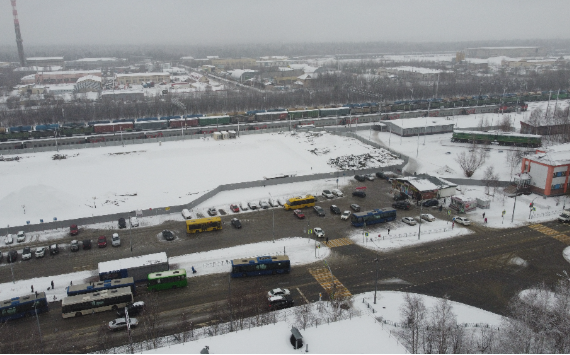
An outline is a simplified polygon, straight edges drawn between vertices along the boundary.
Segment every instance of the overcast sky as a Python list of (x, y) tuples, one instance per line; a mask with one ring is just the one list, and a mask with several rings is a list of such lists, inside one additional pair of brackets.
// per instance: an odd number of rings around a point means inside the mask
[[(553, 38), (570, 38), (570, 0), (556, 0), (408, 0), (389, 1), (369, 0), (199, 0), (18, 0), (17, 4), (24, 45), (49, 44), (208, 44), (273, 42), (390, 41), (454, 41)], [(10, 0), (0, 0), (0, 44), (15, 44), (15, 39)]]

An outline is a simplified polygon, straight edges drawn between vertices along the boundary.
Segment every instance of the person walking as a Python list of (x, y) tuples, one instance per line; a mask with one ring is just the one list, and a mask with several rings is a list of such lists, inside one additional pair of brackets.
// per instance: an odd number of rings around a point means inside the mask
[(195, 274), (196, 272), (195, 268), (192, 266), (191, 269), (192, 269), (192, 273)]
[(54, 283), (52, 279), (51, 284), (51, 288), (54, 289)]
[(390, 232), (390, 228), (388, 228), (387, 230), (388, 236)]
[(486, 225), (487, 223), (487, 218), (484, 219), (485, 223)]
[(454, 227), (455, 222), (452, 222), (452, 229), (453, 231)]
[(329, 239), (330, 238), (326, 237), (326, 243), (325, 241), (326, 245), (328, 245)]
[(483, 217), (484, 219), (485, 217), (485, 213), (484, 211), (482, 215)]
[(34, 292), (34, 288), (32, 284), (31, 286), (31, 292), (33, 293)]

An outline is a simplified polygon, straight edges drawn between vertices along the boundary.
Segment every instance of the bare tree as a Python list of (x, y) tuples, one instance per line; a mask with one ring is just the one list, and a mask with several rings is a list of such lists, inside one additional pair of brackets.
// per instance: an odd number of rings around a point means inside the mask
[(160, 346), (159, 339), (162, 334), (162, 330), (163, 326), (160, 317), (159, 302), (157, 292), (151, 292), (146, 295), (145, 306), (145, 311), (142, 317), (143, 328), (143, 332), (145, 339), (147, 343), (147, 348), (151, 349), (155, 349)]
[[(451, 330), (457, 326), (456, 316), (452, 311), (452, 306), (448, 299), (445, 297), (440, 299), (431, 311), (429, 322), (429, 326), (426, 332), (424, 344), (424, 352), (429, 353), (438, 353), (440, 354), (447, 353), (452, 346), (451, 340), (452, 338), (452, 334)], [(463, 341), (455, 339), (455, 343), (460, 343)]]
[(496, 189), (498, 186), (499, 177), (498, 174), (494, 172), (494, 167), (492, 166), (488, 166), (484, 172), (484, 176), (483, 179), (485, 183), (485, 186), (486, 194), (491, 195), (490, 191), (492, 187), (493, 190), (493, 197), (495, 194)]
[(485, 160), (485, 153), (482, 149), (478, 148), (473, 148), (468, 152), (464, 152), (458, 153), (456, 158), (456, 162), (458, 162), (466, 177), (471, 177), (475, 172), (478, 169), (484, 164)]
[(294, 311), (295, 317), (295, 322), (296, 326), (305, 330), (307, 326), (311, 324), (315, 320), (314, 315), (312, 311), (312, 304), (303, 304), (303, 305), (295, 307)]
[(421, 296), (414, 294), (406, 293), (403, 304), (400, 309), (400, 314), (402, 318), (402, 323), (406, 325), (402, 330), (402, 334), (401, 334), (403, 341), (411, 353), (418, 353), (420, 348), (421, 334), (426, 326), (426, 307)]
[(504, 132), (509, 132), (513, 130), (512, 120), (511, 115), (507, 114), (505, 115), (503, 115), (499, 123), (499, 129)]
[(510, 168), (510, 174), (513, 175), (513, 173), (514, 169), (522, 163), (523, 156), (524, 156), (522, 151), (517, 149), (518, 150), (511, 150), (507, 151), (506, 158), (507, 163)]

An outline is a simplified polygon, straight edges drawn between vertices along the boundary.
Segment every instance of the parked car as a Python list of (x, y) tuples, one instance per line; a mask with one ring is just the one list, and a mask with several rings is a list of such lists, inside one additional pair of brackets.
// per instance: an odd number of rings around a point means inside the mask
[(330, 211), (334, 214), (341, 214), (341, 211), (339, 207), (335, 205), (331, 205), (330, 207)]
[(295, 306), (294, 305), (294, 300), (289, 296), (274, 296), (268, 298), (269, 305), (269, 309), (271, 310), (275, 310), (287, 308)]
[(10, 263), (17, 261), (18, 254), (16, 250), (9, 250), (6, 256), (6, 260), (9, 264)]
[(353, 211), (358, 212), (360, 212), (361, 209), (359, 205), (357, 204), (351, 204), (350, 207)]
[(393, 209), (394, 208), (406, 210), (408, 210), (411, 208), (411, 204), (407, 201), (398, 201), (392, 204)]
[(230, 206), (230, 210), (235, 213), (239, 212), (240, 211), (239, 207), (235, 204), (231, 204)]
[(323, 217), (325, 216), (325, 211), (322, 207), (318, 206), (315, 206), (313, 207), (315, 212), (316, 212), (318, 216)]
[(362, 198), (366, 197), (366, 193), (364, 191), (358, 190), (353, 192), (352, 191), (352, 196), (356, 197), (360, 197)]
[(403, 222), (409, 225), (413, 225), (412, 226), (417, 224), (415, 220), (411, 217), (404, 217), (400, 220)]
[(268, 202), (264, 200), (260, 200), (259, 203), (259, 207), (263, 209), (268, 209), (269, 207), (269, 206)]
[(317, 227), (316, 226), (313, 230), (316, 237), (320, 238), (324, 238), (325, 237), (325, 233), (321, 228)]
[(98, 239), (97, 243), (99, 248), (103, 248), (107, 246), (107, 243), (106, 236), (99, 236)]
[[(145, 305), (143, 301), (139, 301), (132, 303), (128, 303), (126, 307), (128, 312), (129, 316), (133, 316), (138, 314), (144, 310)], [(120, 317), (125, 317), (125, 307), (120, 307), (122, 308), (118, 308), (116, 314)]]
[(374, 174), (368, 174), (364, 175), (366, 179), (366, 180), (373, 181), (375, 180), (375, 178)]
[(12, 234), (7, 234), (6, 238), (5, 239), (5, 244), (12, 244), (13, 242), (13, 238)]
[(73, 236), (77, 235), (79, 233), (78, 226), (75, 224), (74, 224), (70, 226), (70, 235)]
[(34, 254), (36, 258), (40, 258), (44, 257), (47, 249), (47, 247), (43, 247), (43, 246), (41, 247), (37, 247)]
[(403, 201), (408, 199), (409, 198), (408, 195), (405, 194), (400, 192), (400, 193), (395, 194), (393, 198), (396, 201)]
[(268, 202), (271, 207), (279, 207), (279, 202), (278, 204), (277, 200), (273, 199), (269, 199)]
[(130, 217), (130, 223), (131, 227), (137, 227), (139, 226), (139, 222), (137, 217), (133, 216), (134, 217)]
[(77, 240), (72, 240), (70, 244), (70, 250), (73, 252), (75, 252), (79, 250), (79, 244)]
[(344, 211), (341, 216), (341, 220), (347, 220), (349, 219), (351, 215), (351, 211)]
[(466, 226), (470, 225), (470, 221), (469, 219), (465, 217), (461, 217), (455, 216), (453, 219), (455, 222)]
[(82, 244), (84, 250), (91, 249), (91, 240), (84, 240), (83, 239)]
[(22, 252), (22, 260), (30, 260), (32, 256), (31, 249), (30, 247), (24, 247), (23, 251)]
[(362, 182), (366, 180), (366, 177), (363, 175), (355, 175), (354, 178), (358, 181)]
[(234, 217), (231, 221), (231, 225), (234, 227), (238, 229), (242, 228), (242, 225), (239, 219), (235, 218)]
[(421, 214), (421, 219), (431, 222), (435, 220), (435, 217), (433, 215), (429, 214)]
[(19, 231), (17, 234), (17, 241), (18, 243), (26, 241), (25, 240), (25, 235), (24, 231)]
[(190, 211), (187, 209), (183, 209), (181, 212), (181, 214), (185, 220), (189, 220), (192, 219), (192, 215)]
[(437, 206), (439, 205), (439, 201), (436, 199), (430, 199), (425, 201), (421, 204), (425, 207)]
[(341, 190), (337, 189), (332, 189), (331, 191), (334, 195), (338, 197), (342, 197), (344, 196)]
[(384, 173), (385, 172), (377, 172), (375, 173), (376, 177), (377, 177), (381, 179), (384, 179), (385, 178)]
[(212, 207), (207, 210), (208, 215), (212, 216), (216, 216), (218, 212), (217, 211), (214, 207)]
[(114, 233), (112, 236), (112, 246), (119, 246), (121, 245), (121, 241), (119, 236), (118, 233)]
[(331, 199), (335, 197), (335, 195), (329, 190), (323, 190), (322, 195), (328, 199)]
[(244, 202), (241, 202), (239, 206), (242, 211), (247, 211), (249, 208), (248, 204)]
[(126, 220), (122, 217), (118, 219), (118, 225), (120, 229), (122, 229), (126, 228)]
[(59, 249), (57, 244), (53, 244), (49, 246), (50, 255), (55, 255), (59, 253)]
[[(113, 331), (127, 328), (127, 322), (126, 318), (118, 318), (108, 323), (108, 328)], [(135, 318), (130, 318), (129, 316), (129, 321), (130, 327), (136, 327), (138, 324), (138, 320)]]
[(258, 205), (254, 202), (249, 202), (248, 205), (251, 210), (256, 210), (258, 207)]
[(288, 289), (276, 288), (274, 289), (269, 291), (268, 293), (268, 297), (279, 296), (286, 296), (290, 295), (290, 291)]
[(304, 219), (305, 217), (304, 213), (301, 210), (297, 209), (295, 210), (294, 211), (294, 215), (299, 219)]
[(163, 230), (162, 232), (162, 236), (165, 240), (170, 241), (174, 240), (175, 239), (175, 235), (169, 230)]

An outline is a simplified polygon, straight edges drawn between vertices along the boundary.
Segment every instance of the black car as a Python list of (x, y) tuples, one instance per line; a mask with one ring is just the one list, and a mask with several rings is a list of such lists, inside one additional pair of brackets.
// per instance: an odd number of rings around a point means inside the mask
[(331, 205), (330, 208), (331, 212), (334, 214), (341, 214), (341, 211), (339, 207), (335, 205)]
[(439, 203), (437, 199), (430, 199), (425, 201), (421, 204), (425, 207), (438, 206)]
[(361, 209), (359, 205), (357, 204), (352, 204), (351, 203), (350, 208), (356, 212), (360, 212)]
[(163, 230), (162, 233), (163, 238), (168, 241), (171, 241), (175, 239), (175, 237), (173, 233), (171, 231), (167, 230)]
[[(139, 301), (132, 303), (128, 303), (126, 307), (128, 311), (129, 316), (133, 316), (138, 314), (142, 311), (143, 311), (145, 305), (143, 301)], [(125, 317), (125, 307), (120, 307), (122, 308), (118, 308), (116, 314), (120, 317)]]
[(408, 196), (405, 194), (400, 192), (400, 193), (394, 195), (393, 199), (396, 201), (403, 201), (408, 199)]
[(359, 191), (354, 191), (352, 194), (352, 196), (361, 197), (366, 197), (366, 193), (363, 191), (357, 190)]
[(91, 249), (91, 240), (83, 240), (82, 245), (84, 250)]
[(9, 250), (6, 256), (6, 260), (8, 263), (15, 262), (17, 260), (18, 254), (16, 250)]
[(376, 172), (376, 177), (381, 178), (379, 179), (383, 179), (385, 178), (384, 173), (385, 172)]
[(392, 204), (393, 209), (394, 208), (406, 210), (408, 210), (411, 208), (411, 204), (407, 201), (398, 201)]
[(54, 245), (50, 245), (49, 250), (51, 255), (55, 255), (59, 253), (59, 249), (57, 244), (52, 244)]
[(124, 218), (119, 218), (118, 221), (118, 225), (120, 229), (122, 229), (126, 228), (126, 222)]
[(239, 229), (243, 226), (242, 225), (239, 219), (235, 218), (234, 217), (231, 221), (231, 225), (236, 228)]
[(294, 301), (290, 296), (282, 295), (278, 295), (280, 296), (275, 296), (269, 297), (268, 302), (269, 300), (269, 309), (271, 310), (275, 310), (287, 308), (295, 306), (294, 305)]
[(366, 177), (363, 175), (355, 175), (354, 178), (358, 181), (362, 182), (366, 180)]
[(314, 206), (314, 210), (317, 214), (318, 216), (323, 217), (325, 216), (325, 211), (322, 207), (318, 206)]

